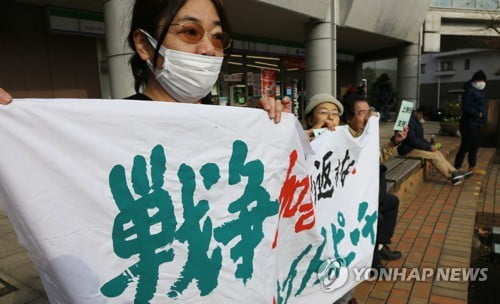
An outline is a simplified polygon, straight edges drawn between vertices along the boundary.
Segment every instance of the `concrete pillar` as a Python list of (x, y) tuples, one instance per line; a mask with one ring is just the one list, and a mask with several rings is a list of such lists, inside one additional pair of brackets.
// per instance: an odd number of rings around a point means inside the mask
[(402, 48), (400, 55), (398, 57), (398, 100), (407, 100), (415, 103), (416, 107), (418, 107), (419, 91), (420, 60), (420, 46), (418, 42)]
[(337, 92), (336, 83), (336, 64), (337, 60), (336, 51), (336, 29), (335, 16), (339, 14), (336, 8), (338, 0), (332, 0), (331, 6), (331, 10), (327, 12), (325, 20), (314, 21), (308, 24), (306, 30), (306, 64), (305, 71), (306, 75), (307, 99), (317, 93), (330, 93), (335, 97)]
[(134, 94), (134, 81), (129, 63), (128, 61), (133, 53), (127, 43), (127, 36), (129, 32), (133, 6), (136, 0), (107, 0), (104, 4), (104, 11), (106, 35), (106, 42), (108, 54), (108, 61), (110, 78), (111, 94), (112, 98), (123, 98)]

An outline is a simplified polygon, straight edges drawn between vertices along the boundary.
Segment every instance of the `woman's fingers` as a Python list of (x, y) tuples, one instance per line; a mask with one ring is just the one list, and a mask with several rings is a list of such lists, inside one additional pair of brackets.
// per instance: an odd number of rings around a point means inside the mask
[(12, 103), (12, 96), (7, 92), (4, 89), (0, 88), (0, 104), (4, 104), (5, 105), (10, 103), (11, 101)]

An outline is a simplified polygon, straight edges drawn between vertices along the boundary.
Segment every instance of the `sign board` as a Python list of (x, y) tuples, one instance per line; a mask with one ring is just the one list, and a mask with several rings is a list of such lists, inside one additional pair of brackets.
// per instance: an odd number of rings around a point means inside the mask
[(401, 104), (399, 112), (393, 128), (393, 130), (398, 131), (402, 131), (404, 127), (408, 125), (414, 108), (414, 103), (409, 101), (403, 100)]
[(261, 72), (261, 94), (262, 96), (266, 95), (272, 97), (276, 97), (276, 71), (268, 69), (262, 69)]
[(61, 8), (48, 8), (47, 10), (50, 30), (57, 32), (74, 33), (84, 35), (101, 36), (105, 36), (105, 28), (104, 19), (102, 14), (69, 9)]

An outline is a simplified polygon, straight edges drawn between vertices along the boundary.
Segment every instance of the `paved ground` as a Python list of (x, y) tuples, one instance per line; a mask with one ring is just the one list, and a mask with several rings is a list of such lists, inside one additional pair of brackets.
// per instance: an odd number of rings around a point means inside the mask
[(36, 270), (30, 260), (26, 252), (19, 244), (14, 231), (9, 221), (4, 212), (0, 208), (0, 304), (20, 304), (29, 303), (36, 304), (49, 303), (46, 297), (40, 280)]
[[(500, 194), (496, 195), (496, 189), (500, 189), (500, 166), (491, 164), (491, 161), (495, 153), (495, 149), (480, 149), (479, 167), (488, 169), (488, 174), (483, 177), (475, 176), (461, 185), (453, 187), (449, 182), (435, 172), (430, 174), (427, 181), (407, 194), (401, 203), (398, 222), (393, 246), (403, 252), (403, 258), (387, 265), (394, 267), (469, 267), (471, 246), (476, 215), (475, 210), (480, 211), (484, 221), (494, 221), (496, 215), (500, 215)], [(0, 209), (0, 304), (48, 303), (38, 276), (24, 249), (18, 243), (15, 234), (6, 215)], [(355, 295), (359, 303), (467, 303), (467, 282), (435, 282), (431, 280), (424, 282), (365, 282), (356, 288)], [(381, 128), (381, 141), (387, 141), (391, 134), (393, 123), (382, 123)], [(426, 137), (438, 133), (439, 125), (431, 122), (425, 125)], [(442, 143), (458, 145), (459, 138), (443, 137)]]
[[(487, 169), (487, 176), (474, 176), (459, 186), (454, 186), (437, 172), (433, 172), (423, 184), (409, 192), (401, 201), (397, 226), (392, 246), (403, 252), (403, 259), (387, 263), (385, 267), (411, 268), (415, 267), (419, 268), (428, 267), (433, 269), (451, 267), (469, 267), (476, 215), (476, 209), (481, 212), (485, 211), (490, 224), (500, 224), (500, 195), (496, 195), (496, 189), (500, 189), (499, 166), (492, 163), (495, 155), (495, 149), (481, 148), (478, 160), (478, 168)], [(356, 288), (355, 296), (359, 303), (451, 303), (468, 303), (468, 281), (452, 282), (436, 281), (432, 278), (421, 282), (414, 280), (403, 282), (380, 281), (364, 282)], [(457, 144), (460, 138), (441, 138), (449, 144), (456, 141)]]

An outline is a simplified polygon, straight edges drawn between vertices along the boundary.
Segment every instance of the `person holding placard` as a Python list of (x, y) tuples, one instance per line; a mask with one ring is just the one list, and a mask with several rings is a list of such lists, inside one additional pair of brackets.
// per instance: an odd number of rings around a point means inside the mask
[(445, 156), (432, 145), (428, 140), (424, 138), (424, 130), (421, 121), (424, 115), (422, 106), (412, 113), (409, 123), (409, 130), (407, 138), (404, 140), (398, 148), (399, 155), (420, 158), (422, 158), (430, 161), (433, 167), (442, 175), (451, 181), (453, 185), (457, 185), (463, 182), (465, 178), (471, 177), (471, 173), (462, 172), (458, 170), (452, 165), (448, 161)]

